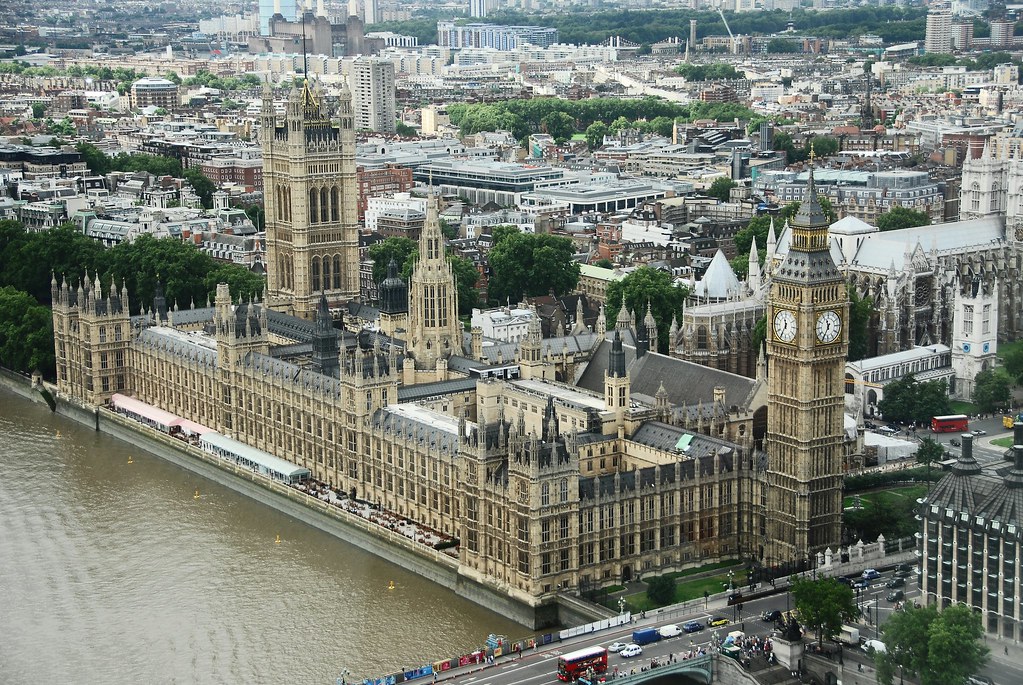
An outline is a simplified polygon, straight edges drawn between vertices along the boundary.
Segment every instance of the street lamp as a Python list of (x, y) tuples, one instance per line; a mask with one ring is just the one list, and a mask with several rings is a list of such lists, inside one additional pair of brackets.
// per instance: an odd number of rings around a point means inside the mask
[(620, 596), (618, 600), (619, 610), (620, 615), (624, 614), (624, 610), (626, 602), (624, 596)]

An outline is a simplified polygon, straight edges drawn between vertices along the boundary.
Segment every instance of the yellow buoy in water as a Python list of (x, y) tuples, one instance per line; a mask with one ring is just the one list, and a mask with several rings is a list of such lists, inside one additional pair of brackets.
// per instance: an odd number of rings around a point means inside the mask
[(396, 586), (394, 581), (392, 579), (389, 583), (388, 589), (391, 590), (395, 589)]
[(275, 544), (279, 544), (281, 543), (281, 539), (279, 533), (276, 537), (275, 542)]
[(194, 499), (198, 499), (200, 498), (200, 494), (198, 489), (196, 489), (194, 495)]

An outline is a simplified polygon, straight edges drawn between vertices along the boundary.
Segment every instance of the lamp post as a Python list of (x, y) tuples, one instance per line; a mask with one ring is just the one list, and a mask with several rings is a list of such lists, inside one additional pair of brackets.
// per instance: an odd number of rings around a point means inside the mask
[(624, 596), (620, 596), (618, 600), (619, 611), (620, 615), (624, 614), (624, 610), (626, 602)]

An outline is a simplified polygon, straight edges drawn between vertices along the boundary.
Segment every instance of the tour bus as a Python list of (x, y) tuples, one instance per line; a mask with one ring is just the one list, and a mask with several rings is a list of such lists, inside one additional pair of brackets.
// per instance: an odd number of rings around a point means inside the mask
[(559, 680), (572, 682), (589, 673), (599, 674), (606, 672), (608, 661), (608, 650), (601, 646), (590, 646), (559, 656), (557, 676)]
[(968, 431), (968, 416), (959, 414), (961, 415), (936, 416), (932, 418), (931, 425), (931, 430), (936, 433), (945, 432), (955, 432), (960, 433)]

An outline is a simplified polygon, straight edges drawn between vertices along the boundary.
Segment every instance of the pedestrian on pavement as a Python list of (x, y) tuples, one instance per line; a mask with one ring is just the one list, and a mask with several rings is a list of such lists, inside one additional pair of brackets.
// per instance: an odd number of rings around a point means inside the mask
[(1008, 645), (1004, 646), (1004, 653), (1007, 657), (1008, 655), (1008, 650), (1007, 646)]

